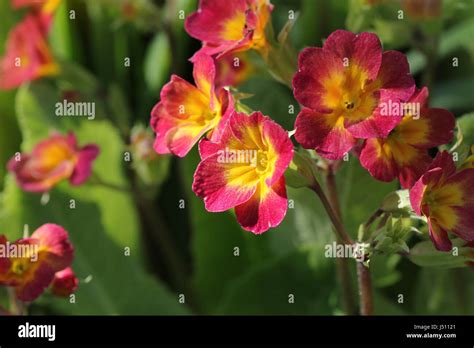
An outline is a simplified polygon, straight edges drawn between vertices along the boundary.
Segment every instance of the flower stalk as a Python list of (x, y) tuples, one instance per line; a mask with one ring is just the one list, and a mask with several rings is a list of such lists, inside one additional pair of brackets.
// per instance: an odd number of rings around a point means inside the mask
[[(357, 313), (355, 300), (353, 294), (354, 294), (349, 269), (349, 263), (347, 258), (337, 258), (336, 263), (339, 280), (341, 287), (343, 303), (343, 307), (346, 314), (353, 315)], [(330, 202), (339, 220), (342, 221), (342, 217), (335, 176), (331, 168), (329, 168), (326, 177), (327, 188)], [(341, 242), (340, 238), (337, 238), (337, 243)]]
[(371, 276), (369, 268), (362, 262), (357, 262), (357, 268), (358, 282), (360, 301), (360, 315), (366, 316), (373, 315), (373, 296)]
[(335, 232), (337, 237), (341, 240), (342, 243), (347, 244), (352, 244), (354, 243), (346, 231), (338, 216), (334, 210), (331, 204), (319, 183), (315, 180), (310, 189), (314, 191), (318, 196), (326, 211), (334, 227)]

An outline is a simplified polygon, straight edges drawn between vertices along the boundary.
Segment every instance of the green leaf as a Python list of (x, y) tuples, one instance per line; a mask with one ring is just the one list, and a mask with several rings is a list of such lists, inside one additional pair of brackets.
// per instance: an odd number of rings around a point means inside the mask
[(415, 245), (410, 251), (408, 257), (411, 261), (419, 266), (424, 267), (451, 268), (462, 267), (466, 266), (466, 262), (473, 259), (469, 256), (470, 248), (464, 248), (463, 245), (467, 242), (457, 239), (453, 241), (454, 249), (450, 252), (443, 252), (436, 250), (432, 242), (428, 241), (421, 242)]
[[(246, 272), (252, 263), (264, 257), (265, 241), (241, 229), (233, 215), (227, 212), (221, 213), (211, 213), (206, 211), (202, 201), (191, 192), (192, 176), (197, 165), (198, 159), (197, 153), (193, 150), (183, 161), (183, 172), (188, 192), (188, 200), (187, 205), (190, 210), (190, 216), (193, 227), (193, 250), (195, 273), (194, 283), (196, 287), (200, 305), (205, 312), (212, 312), (225, 292), (228, 284), (235, 278)], [(256, 246), (263, 255), (252, 255), (252, 244)]]
[(470, 53), (472, 58), (474, 59), (474, 44), (472, 40), (474, 33), (474, 19), (470, 18), (470, 19), (463, 21), (456, 25), (450, 28), (443, 33), (440, 41), (439, 52), (440, 56), (443, 57), (461, 47), (466, 49)]
[[(44, 297), (40, 299), (60, 313), (86, 315), (147, 314), (184, 314), (189, 313), (185, 306), (178, 303), (178, 296), (172, 294), (143, 271), (137, 255), (140, 251), (137, 247), (130, 246), (131, 256), (126, 256), (124, 248), (118, 245), (105, 232), (106, 226), (102, 222), (102, 209), (93, 200), (85, 201), (63, 189), (54, 190), (50, 202), (45, 206), (40, 204), (39, 195), (21, 192), (11, 176), (7, 181), (7, 192), (3, 197), (3, 207), (8, 207), (8, 214), (2, 209), (0, 225), (10, 239), (18, 238), (21, 233), (18, 227), (25, 223), (29, 224), (31, 232), (43, 224), (51, 222), (61, 225), (68, 231), (75, 250), (75, 257), (73, 268), (80, 279), (91, 276), (92, 280), (87, 283), (81, 282), (76, 293), (76, 304), (71, 304), (68, 300)], [(70, 199), (76, 199), (76, 209), (70, 209)], [(117, 233), (132, 232), (124, 226)], [(116, 198), (110, 197), (110, 203)]]
[[(66, 184), (65, 190), (76, 195), (80, 199), (85, 202), (91, 201), (97, 204), (101, 210), (101, 218), (109, 237), (119, 245), (124, 246), (139, 247), (139, 224), (137, 211), (133, 200), (131, 194), (122, 192), (105, 187), (86, 184), (79, 189)], [(123, 168), (125, 147), (115, 128), (108, 121), (83, 121), (82, 126), (75, 131), (80, 144), (95, 143), (100, 147), (101, 153), (94, 163), (93, 171), (102, 179), (117, 186), (127, 188), (128, 184)]]
[(64, 61), (60, 61), (60, 74), (58, 77), (58, 82), (64, 89), (68, 89), (81, 92), (87, 95), (91, 96), (95, 94), (99, 89), (99, 83), (96, 77), (80, 65), (73, 63)]
[[(288, 130), (293, 129), (296, 116), (299, 111), (299, 105), (294, 99), (291, 91), (285, 86), (273, 80), (262, 78), (262, 76), (256, 76), (246, 81), (239, 87), (239, 91), (253, 94), (253, 97), (246, 99), (245, 104), (254, 110), (258, 110), (267, 115)], [(272, 93), (268, 93), (265, 91), (272, 91)]]
[(348, 231), (355, 238), (360, 224), (365, 222), (376, 209), (380, 207), (384, 199), (387, 195), (398, 187), (398, 183), (395, 181), (388, 183), (378, 181), (369, 174), (360, 164), (358, 158), (352, 156), (348, 163), (344, 163), (341, 170), (337, 175), (338, 189), (340, 197), (341, 207), (344, 222)]
[(248, 315), (262, 314), (269, 315), (323, 315), (334, 314), (333, 308), (335, 301), (335, 277), (334, 260), (324, 258), (324, 250), (320, 248), (308, 248), (304, 250), (297, 250), (285, 256), (257, 265), (250, 271), (233, 282), (232, 287), (217, 310), (217, 314)]
[(6, 173), (6, 169), (7, 163), (17, 150), (21, 140), (21, 136), (19, 131), (14, 108), (15, 92), (0, 92), (0, 120), (1, 118), (0, 135), (0, 191), (3, 187), (3, 180)]
[(448, 81), (438, 85), (433, 90), (430, 100), (432, 100), (432, 107), (445, 108), (449, 110), (458, 109), (464, 110), (466, 109), (470, 110), (474, 109), (474, 101), (472, 97), (472, 86), (474, 86), (474, 78), (470, 77), (462, 78)]
[(78, 27), (75, 22), (75, 19), (70, 19), (70, 15), (68, 3), (67, 1), (62, 1), (55, 12), (51, 29), (49, 33), (49, 43), (54, 55), (62, 60), (81, 62), (83, 59), (83, 52), (81, 42), (78, 31)]
[(161, 88), (168, 78), (172, 60), (170, 44), (166, 33), (160, 31), (154, 38), (146, 51), (144, 63), (144, 76), (146, 84), (151, 91), (158, 94)]
[(287, 185), (294, 188), (300, 188), (309, 187), (315, 183), (315, 178), (316, 172), (315, 165), (313, 161), (305, 151), (295, 151), (294, 154), (293, 159), (285, 173), (285, 177)]
[[(82, 283), (76, 295), (76, 304), (71, 304), (67, 301), (56, 299), (43, 299), (59, 311), (70, 314), (184, 314), (189, 312), (185, 306), (178, 303), (178, 297), (171, 294), (161, 285), (144, 272), (140, 241), (138, 216), (132, 195), (126, 192), (85, 184), (79, 187), (73, 187), (67, 182), (62, 183), (50, 192), (51, 198), (47, 205), (40, 204), (40, 195), (22, 192), (10, 175), (0, 205), (0, 230), (13, 239), (20, 237), (23, 225), (29, 224), (31, 232), (42, 224), (50, 222), (59, 224), (68, 230), (75, 249), (76, 257), (73, 265), (80, 278), (92, 277), (91, 283)], [(22, 148), (29, 151), (38, 141), (47, 138), (50, 131), (56, 129), (63, 132), (72, 129), (77, 136), (79, 144), (94, 143), (100, 147), (101, 153), (93, 165), (94, 172), (107, 182), (127, 188), (128, 183), (123, 171), (123, 154), (125, 147), (117, 131), (109, 122), (76, 117), (59, 119), (53, 112), (58, 93), (47, 84), (42, 82), (22, 87), (18, 94), (16, 102), (18, 114), (24, 141)], [(131, 255), (126, 257), (125, 248), (129, 248)]]
[[(77, 137), (79, 145), (90, 143), (97, 144), (102, 152), (94, 163), (93, 170), (101, 179), (113, 184), (126, 187), (127, 182), (123, 169), (123, 155), (125, 147), (115, 128), (108, 121), (92, 120), (82, 117), (56, 117), (54, 108), (58, 95), (56, 91), (43, 82), (39, 82), (21, 88), (18, 93), (16, 103), (19, 122), (23, 137), (22, 150), (27, 151), (32, 149), (34, 145), (48, 137), (51, 131), (56, 130), (64, 133), (73, 129)], [(111, 238), (121, 245), (136, 246), (138, 242), (138, 219), (132, 197), (121, 192), (114, 191), (108, 188), (86, 185), (78, 189), (65, 184), (65, 190), (72, 192), (81, 199), (87, 201), (92, 200), (102, 208), (102, 219)]]
[(409, 195), (409, 190), (398, 190), (388, 194), (385, 198), (381, 206), (381, 209), (386, 212), (390, 212), (392, 213), (402, 211), (406, 211), (411, 210), (411, 205)]
[(131, 126), (132, 112), (128, 103), (125, 95), (120, 87), (116, 84), (112, 84), (109, 89), (107, 97), (108, 108), (112, 113), (111, 117), (115, 120), (119, 129), (121, 129), (124, 134), (128, 133)]
[(472, 269), (450, 269), (428, 268), (423, 268), (417, 276), (415, 284), (414, 305), (416, 314), (429, 315), (470, 315), (474, 314), (474, 304), (472, 300), (474, 293), (474, 282), (472, 276)]
[(411, 39), (411, 34), (412, 26), (404, 20), (399, 20), (397, 19), (393, 20), (379, 19), (377, 18), (373, 20), (374, 27), (374, 31), (379, 37), (382, 42), (387, 46), (389, 45), (390, 48), (397, 48), (405, 46)]
[(462, 132), (462, 144), (469, 148), (473, 145), (474, 145), (474, 112), (470, 113), (469, 113), (462, 116), (457, 119), (458, 124)]
[(33, 83), (29, 85), (24, 85), (18, 90), (15, 102), (15, 106), (20, 127), (23, 137), (22, 149), (25, 151), (31, 150), (36, 143), (47, 137), (50, 131), (55, 130), (60, 130), (62, 127), (58, 121), (59, 118), (55, 116), (55, 103), (59, 98), (59, 94), (44, 81)]
[[(282, 280), (276, 275), (268, 274), (260, 269), (273, 262), (277, 263), (276, 269), (286, 267), (294, 272), (292, 268), (302, 267), (301, 256), (290, 257), (305, 245), (312, 245), (320, 251), (335, 238), (331, 224), (322, 205), (315, 194), (308, 189), (288, 189), (289, 209), (281, 225), (257, 236), (243, 230), (237, 225), (234, 215), (227, 213), (212, 213), (204, 211), (203, 202), (190, 193), (192, 206), (191, 210), (194, 232), (193, 251), (196, 268), (196, 286), (208, 309), (213, 312), (217, 310), (214, 306), (222, 299), (225, 303), (218, 309), (218, 313), (268, 313), (284, 313), (292, 308), (298, 313), (302, 313), (301, 307), (285, 307), (287, 303), (287, 296), (281, 301), (271, 295), (264, 306), (257, 306), (254, 310), (245, 302), (247, 297), (238, 294), (245, 286), (240, 283), (252, 286), (244, 293), (255, 292), (256, 296), (261, 296), (261, 282), (266, 282), (265, 288), (281, 288)], [(350, 220), (346, 221), (349, 226), (365, 221), (369, 216), (381, 203), (384, 196), (394, 188), (396, 184), (386, 184), (375, 181), (355, 160), (343, 164), (348, 167), (339, 172), (340, 190)], [(309, 290), (303, 297), (301, 306), (309, 306), (309, 313), (330, 313), (326, 303), (318, 302), (318, 294), (314, 293), (312, 299)], [(185, 184), (191, 186), (192, 175), (197, 165), (198, 160), (195, 154), (193, 159), (187, 157), (184, 161), (186, 166)], [(325, 260), (314, 264), (312, 270), (303, 269), (301, 272), (306, 274), (324, 272), (327, 267), (334, 267), (335, 260)], [(331, 311), (337, 312), (339, 298), (335, 292)], [(323, 282), (336, 282), (336, 273), (331, 273)], [(365, 184), (377, 199), (367, 199), (366, 193)], [(239, 247), (240, 256), (234, 256), (234, 247)], [(279, 301), (273, 303), (275, 311), (269, 310), (271, 301)], [(358, 185), (348, 185), (348, 180), (352, 180)], [(300, 282), (306, 281), (301, 274)], [(349, 271), (354, 274), (355, 266)], [(260, 298), (251, 300), (257, 303)]]
[(374, 288), (382, 288), (392, 286), (402, 280), (402, 273), (396, 269), (401, 259), (400, 255), (385, 255), (375, 254), (371, 256), (370, 266), (370, 270), (372, 274), (373, 284)]
[[(474, 20), (470, 19), (461, 22), (458, 24), (444, 31), (441, 35), (438, 52), (439, 58), (444, 58), (458, 49), (463, 48), (467, 50), (471, 57), (471, 59), (474, 59), (474, 45), (471, 39), (474, 34)], [(424, 69), (427, 63), (426, 57), (423, 53), (416, 49), (413, 49), (408, 52), (407, 57), (410, 64), (410, 72), (414, 75)], [(430, 98), (435, 102), (436, 98)]]
[(384, 296), (375, 291), (374, 296), (374, 314), (382, 316), (395, 315), (406, 315), (408, 314), (404, 307), (404, 305), (397, 303), (396, 298), (391, 301)]
[(375, 13), (375, 9), (372, 5), (367, 4), (362, 0), (350, 0), (348, 13), (346, 21), (346, 25), (349, 30), (355, 32), (359, 32), (369, 27)]
[[(11, 2), (6, 0), (0, 0), (0, 12), (2, 15), (2, 19), (0, 22), (0, 42), (4, 43), (7, 41), (7, 37), (11, 29), (17, 22), (21, 20), (22, 16), (19, 11), (15, 11), (11, 5)], [(6, 49), (6, 45), (2, 44), (0, 47), (0, 55), (2, 55)]]
[(418, 50), (412, 49), (414, 50), (410, 50), (407, 54), (407, 58), (409, 63), (411, 75), (415, 75), (419, 72), (426, 66), (427, 62), (426, 56), (421, 52)]

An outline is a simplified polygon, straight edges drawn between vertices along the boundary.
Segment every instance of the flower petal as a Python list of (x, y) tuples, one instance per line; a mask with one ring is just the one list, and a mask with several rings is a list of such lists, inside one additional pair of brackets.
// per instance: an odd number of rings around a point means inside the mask
[(231, 118), (235, 114), (234, 101), (232, 95), (230, 92), (224, 89), (220, 89), (218, 93), (218, 98), (223, 114), (214, 129), (212, 129), (208, 136), (212, 141), (216, 142), (220, 141), (221, 138)]
[(449, 152), (445, 151), (440, 151), (442, 152), (438, 152), (435, 158), (428, 169), (431, 170), (431, 169), (440, 168), (443, 170), (443, 175), (444, 177), (448, 177), (455, 174), (456, 170), (456, 167), (454, 163), (452, 155)]
[(288, 133), (280, 125), (269, 119), (263, 122), (263, 130), (262, 135), (266, 142), (269, 149), (268, 151), (271, 153), (269, 157), (273, 157), (277, 158), (276, 163), (272, 164), (273, 168), (273, 175), (267, 179), (266, 183), (270, 186), (280, 179), (289, 165), (293, 157), (293, 144), (290, 139)]
[(30, 302), (34, 300), (40, 296), (45, 290), (49, 285), (54, 278), (55, 273), (53, 269), (49, 264), (45, 263), (40, 263), (34, 267), (33, 271), (29, 274), (28, 278), (23, 281), (17, 286), (15, 288), (15, 293), (17, 298), (22, 301), (26, 302)]
[(209, 109), (209, 97), (207, 96), (197, 88), (180, 77), (176, 75), (172, 75), (171, 80), (162, 89), (160, 96), (161, 101), (166, 111), (171, 117), (179, 119), (189, 119), (201, 115)]
[(237, 41), (243, 39), (244, 35), (244, 30), (246, 22), (246, 15), (247, 5), (245, 0), (221, 1), (205, 0), (201, 0), (199, 4), (199, 10), (188, 16), (185, 22), (185, 28), (189, 35), (201, 41), (215, 44), (219, 44), (226, 41)]
[(415, 90), (415, 83), (413, 78), (410, 73), (408, 61), (406, 57), (403, 53), (396, 51), (385, 51), (382, 56), (382, 62), (376, 83), (387, 93), (387, 92), (391, 95), (391, 99), (394, 100), (404, 101), (408, 100)]
[(44, 76), (57, 74), (59, 70), (58, 66), (54, 61), (46, 40), (47, 31), (49, 26), (49, 16), (44, 16), (40, 14), (29, 14), (11, 31), (8, 37), (6, 53), (0, 60), (0, 89), (11, 89), (20, 86), (22, 83), (34, 80)]
[(51, 284), (51, 290), (54, 295), (62, 297), (67, 297), (76, 291), (78, 286), (79, 282), (74, 273), (71, 267), (68, 267), (63, 270), (56, 273), (53, 280)]
[(456, 216), (456, 224), (451, 231), (466, 241), (474, 241), (474, 228), (473, 230), (474, 223), (474, 169), (464, 169), (447, 179), (444, 185), (458, 185), (462, 194), (461, 204), (456, 206), (451, 206)]
[(336, 30), (330, 35), (324, 43), (323, 49), (335, 53), (341, 63), (345, 58), (349, 58), (349, 64), (356, 64), (362, 67), (368, 73), (368, 77), (371, 81), (375, 79), (380, 68), (382, 60), (382, 46), (380, 41), (375, 34), (364, 32), (357, 35), (351, 32), (344, 30)]
[(31, 235), (31, 239), (35, 239), (39, 241), (39, 258), (38, 262), (45, 262), (56, 272), (61, 270), (70, 265), (74, 257), (74, 250), (72, 244), (70, 243), (68, 234), (65, 229), (58, 225), (49, 223), (50, 224), (45, 224), (40, 227)]
[(337, 90), (343, 77), (344, 71), (343, 61), (338, 58), (334, 53), (318, 48), (306, 48), (299, 54), (298, 61), (298, 71), (295, 75), (292, 82), (295, 98), (304, 106), (323, 113), (328, 113), (333, 110), (326, 99), (327, 91)]
[(198, 166), (194, 175), (193, 190), (197, 196), (203, 199), (207, 210), (213, 212), (221, 212), (229, 209), (248, 200), (254, 193), (256, 189), (256, 178), (254, 174), (254, 168), (246, 164), (232, 163), (226, 163), (222, 161), (220, 153), (215, 153), (201, 161)]
[(398, 167), (399, 176), (399, 180), (403, 188), (408, 189), (412, 187), (416, 182), (426, 171), (432, 161), (432, 159), (425, 150), (421, 149), (414, 149), (413, 154), (412, 154), (408, 163), (397, 163)]
[(392, 181), (398, 176), (398, 172), (396, 164), (393, 159), (390, 150), (386, 151), (383, 146), (387, 146), (383, 139), (374, 138), (372, 139), (367, 139), (364, 143), (360, 156), (360, 162), (363, 167), (367, 169), (372, 176), (378, 180), (388, 182)]
[(77, 157), (77, 146), (75, 136), (71, 133), (66, 136), (55, 134), (49, 138), (37, 144), (30, 154), (21, 154), (19, 160), (15, 157), (10, 160), (8, 164), (8, 170), (14, 173), (17, 182), (20, 187), (26, 191), (35, 192), (45, 192), (49, 190), (60, 181), (68, 178), (72, 175)]
[(413, 137), (409, 139), (410, 143), (418, 147), (425, 148), (432, 148), (440, 145), (450, 143), (454, 136), (455, 119), (453, 114), (447, 110), (436, 108), (429, 108), (427, 109), (422, 109), (420, 119), (412, 121), (414, 126), (417, 121), (420, 126), (423, 122), (426, 128), (423, 134), (418, 135), (416, 139)]
[(211, 102), (211, 110), (215, 106), (213, 105), (215, 97), (214, 91), (215, 87), (215, 79), (216, 71), (214, 61), (210, 56), (204, 53), (197, 53), (193, 58), (193, 74), (194, 80), (198, 89), (208, 96)]
[[(10, 264), (11, 264), (10, 260), (6, 257), (2, 256), (0, 256), (0, 285), (2, 282), (2, 275), (6, 273), (10, 268)], [(6, 235), (0, 235), (0, 245), (4, 245), (5, 247), (3, 248), (6, 248), (7, 240), (5, 236)]]
[(323, 114), (312, 111), (309, 109), (303, 109), (297, 117), (295, 125), (296, 130), (295, 139), (305, 148), (310, 149), (314, 149), (322, 156), (329, 159), (340, 159), (349, 151), (354, 147), (357, 141), (344, 127), (343, 119), (334, 115)]
[(94, 145), (86, 145), (79, 151), (78, 156), (77, 162), (73, 172), (70, 178), (71, 185), (80, 185), (88, 179), (91, 174), (92, 170), (92, 164), (93, 162), (99, 154), (100, 151), (98, 146)]
[(286, 214), (287, 208), (287, 196), (284, 176), (283, 176), (270, 187), (260, 184), (251, 198), (247, 201), (235, 207), (235, 211), (239, 224), (246, 230), (256, 234), (260, 234), (266, 231), (270, 228), (278, 226), (281, 222)]
[(427, 186), (431, 187), (436, 185), (444, 175), (443, 169), (439, 167), (431, 168), (432, 164), (431, 164), (428, 171), (421, 176), (418, 180), (413, 186), (410, 191), (410, 199), (411, 205), (416, 214), (423, 215), (423, 209), (422, 202)]
[(184, 80), (177, 76), (173, 75), (170, 82), (164, 86), (161, 92), (161, 100), (153, 109), (151, 113), (151, 125), (156, 133), (156, 139), (154, 145), (155, 150), (160, 154), (172, 153), (183, 158), (205, 133), (211, 129), (218, 120), (216, 116), (209, 118), (205, 116), (211, 113), (210, 106), (210, 99), (201, 91)]
[(440, 251), (451, 251), (452, 247), (452, 244), (448, 236), (447, 232), (443, 229), (436, 223), (429, 218), (428, 217), (428, 221), (429, 231), (430, 237), (436, 249)]

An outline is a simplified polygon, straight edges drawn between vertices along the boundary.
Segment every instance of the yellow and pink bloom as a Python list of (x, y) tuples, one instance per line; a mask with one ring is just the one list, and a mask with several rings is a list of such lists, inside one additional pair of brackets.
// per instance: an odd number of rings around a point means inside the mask
[(297, 118), (295, 138), (303, 147), (316, 150), (321, 156), (331, 159), (339, 159), (356, 145), (358, 139), (364, 139), (376, 137), (385, 137), (400, 123), (402, 116), (384, 116), (382, 105), (386, 103), (397, 103), (405, 101), (413, 94), (415, 88), (414, 81), (410, 74), (407, 59), (402, 53), (395, 51), (382, 52), (381, 44), (376, 34), (366, 33), (356, 34), (343, 30), (337, 30), (328, 37), (322, 48), (306, 48), (300, 53), (298, 61), (298, 71), (293, 78), (294, 96), (303, 107)]
[(474, 169), (457, 170), (451, 155), (445, 151), (438, 154), (426, 172), (416, 183), (410, 191), (410, 199), (412, 207), (416, 214), (426, 216), (428, 223), (430, 236), (436, 248), (441, 251), (449, 251), (453, 248), (447, 232), (451, 232), (467, 242), (474, 241), (474, 231), (472, 227), (474, 226)]
[(18, 156), (14, 156), (8, 163), (8, 170), (14, 174), (18, 184), (23, 190), (33, 192), (46, 192), (50, 190), (58, 183), (63, 180), (68, 179), (72, 185), (79, 185), (85, 182), (91, 174), (92, 170), (92, 164), (99, 153), (99, 148), (95, 145), (89, 144), (79, 148), (76, 138), (72, 132), (66, 135), (54, 134), (49, 138), (37, 144), (34, 148), (31, 153), (23, 153)]
[(4, 236), (0, 236), (0, 244), (4, 245), (4, 249), (10, 249), (12, 245), (22, 252), (12, 256), (0, 258), (0, 285), (14, 287), (16, 296), (19, 300), (27, 302), (33, 301), (43, 293), (48, 287), (54, 279), (56, 273), (68, 267), (72, 262), (74, 254), (74, 250), (72, 245), (69, 240), (68, 233), (60, 226), (53, 224), (45, 224), (37, 229), (30, 237), (21, 239), (7, 246), (7, 241)]
[(156, 134), (154, 149), (159, 154), (171, 153), (183, 158), (199, 140), (205, 134), (211, 141), (218, 141), (226, 124), (233, 111), (233, 101), (229, 92), (222, 88), (215, 88), (215, 82), (216, 70), (213, 59), (204, 53), (195, 54), (193, 74), (196, 86), (173, 74), (171, 80), (163, 88), (160, 95), (160, 102), (156, 104), (151, 113), (151, 126)]
[[(370, 173), (376, 179), (388, 182), (398, 178), (403, 188), (411, 188), (416, 181), (424, 174), (432, 161), (428, 153), (428, 149), (450, 142), (454, 136), (455, 118), (448, 110), (436, 108), (428, 108), (427, 104), (428, 98), (428, 91), (426, 87), (417, 92), (407, 101), (406, 106), (411, 105), (410, 110), (405, 113), (402, 120), (389, 134), (386, 138), (373, 138), (365, 140), (360, 156), (360, 162)], [(414, 114), (417, 109), (420, 115)]]
[(51, 292), (55, 295), (61, 297), (67, 297), (76, 291), (78, 287), (79, 282), (73, 271), (71, 267), (68, 267), (56, 273), (53, 280), (51, 284)]
[(204, 200), (205, 208), (211, 212), (221, 212), (234, 208), (239, 223), (243, 228), (256, 234), (262, 233), (280, 224), (287, 212), (287, 198), (284, 173), (293, 158), (293, 146), (286, 131), (268, 117), (263, 115), (259, 112), (254, 112), (249, 116), (243, 113), (235, 113), (231, 119), (222, 136), (220, 142), (215, 143), (205, 139), (201, 141), (199, 146), (201, 161), (194, 174), (193, 191)]
[(47, 76), (54, 75), (59, 72), (59, 68), (53, 58), (47, 42), (47, 34), (52, 19), (49, 15), (35, 14), (28, 14), (9, 34), (7, 41), (6, 54), (0, 59), (0, 89), (12, 89), (17, 87), (26, 82)]
[(224, 1), (200, 0), (198, 11), (193, 13), (186, 19), (185, 28), (189, 35), (203, 42), (203, 47), (199, 52), (204, 52), (209, 55), (217, 55), (217, 58), (227, 53), (237, 51), (242, 51), (254, 49), (260, 52), (265, 58), (268, 53), (268, 43), (265, 33), (265, 29), (270, 20), (270, 14), (273, 7), (268, 0), (228, 0)]

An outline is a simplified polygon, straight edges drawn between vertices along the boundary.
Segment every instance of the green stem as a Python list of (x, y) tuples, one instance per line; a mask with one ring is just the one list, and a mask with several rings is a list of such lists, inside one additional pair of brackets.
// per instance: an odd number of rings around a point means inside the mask
[(345, 244), (353, 244), (353, 242), (340, 221), (337, 215), (333, 209), (331, 204), (325, 194), (321, 187), (316, 180), (310, 188), (312, 190), (317, 194), (323, 205), (334, 227), (335, 232), (337, 237)]
[(376, 219), (382, 215), (384, 211), (382, 209), (378, 208), (369, 218), (366, 223), (365, 226), (366, 229), (370, 228), (372, 224), (376, 221)]
[(10, 287), (8, 287), (7, 292), (8, 290), (8, 295), (10, 303), (10, 313), (21, 316), (26, 315), (27, 315), (27, 308), (25, 304), (17, 299), (16, 296), (14, 288)]
[[(360, 311), (361, 315), (373, 315), (373, 298), (371, 277), (369, 269), (361, 262), (357, 262), (357, 270), (360, 300)], [(310, 188), (318, 195), (334, 226), (337, 237), (345, 244), (351, 244), (355, 243), (351, 239), (331, 205), (318, 182), (316, 180)]]
[[(352, 283), (349, 268), (349, 263), (347, 258), (336, 258), (336, 264), (338, 273), (339, 281), (341, 285), (342, 292), (343, 306), (345, 313), (349, 315), (355, 315), (357, 312)], [(342, 218), (340, 205), (334, 173), (330, 169), (326, 177), (329, 196), (329, 200), (334, 211), (340, 222)], [(337, 236), (337, 242), (340, 243), (341, 239)]]

